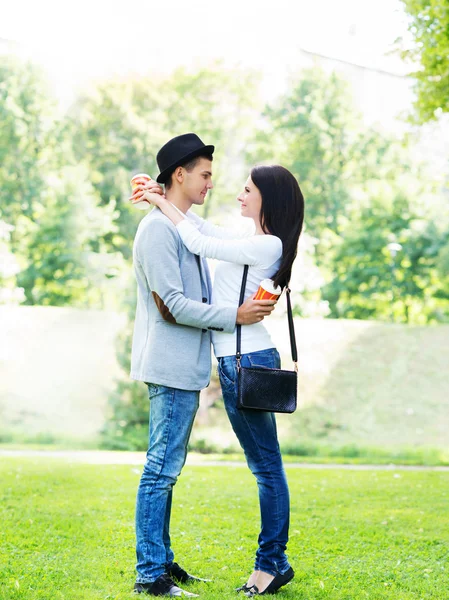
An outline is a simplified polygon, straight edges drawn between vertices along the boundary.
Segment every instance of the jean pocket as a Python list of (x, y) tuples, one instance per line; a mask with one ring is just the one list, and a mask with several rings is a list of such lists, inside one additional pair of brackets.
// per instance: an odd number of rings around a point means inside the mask
[(235, 371), (233, 368), (229, 368), (220, 361), (218, 361), (218, 371), (220, 380), (223, 385), (234, 386), (236, 382), (231, 378), (235, 377)]
[(257, 352), (245, 355), (248, 361), (250, 367), (280, 368), (280, 359), (278, 351), (274, 348), (266, 350)]
[(159, 388), (160, 387), (156, 384), (151, 383), (149, 382), (145, 382), (148, 388), (149, 395), (150, 397), (155, 395), (157, 392)]

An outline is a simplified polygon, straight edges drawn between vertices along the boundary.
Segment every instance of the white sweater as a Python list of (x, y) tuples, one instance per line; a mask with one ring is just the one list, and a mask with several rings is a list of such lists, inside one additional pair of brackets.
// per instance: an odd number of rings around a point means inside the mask
[[(215, 226), (202, 219), (190, 211), (188, 215), (195, 223), (186, 218), (176, 226), (183, 242), (190, 252), (206, 258), (220, 259), (215, 272), (212, 299), (212, 304), (220, 306), (238, 306), (244, 265), (249, 265), (245, 294), (245, 300), (255, 293), (263, 279), (273, 277), (279, 268), (282, 255), (282, 242), (278, 237), (270, 235), (258, 235), (237, 239), (238, 235), (235, 231)], [(262, 322), (242, 327), (241, 353), (249, 353), (274, 347), (269, 335)], [(212, 331), (212, 341), (216, 358), (236, 354), (236, 331), (229, 333)]]

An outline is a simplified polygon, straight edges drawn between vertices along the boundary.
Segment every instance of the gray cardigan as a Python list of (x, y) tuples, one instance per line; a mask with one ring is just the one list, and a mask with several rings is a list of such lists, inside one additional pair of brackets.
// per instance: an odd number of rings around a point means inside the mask
[(237, 308), (209, 305), (212, 291), (210, 276), (206, 261), (188, 251), (182, 242), (175, 225), (156, 207), (140, 223), (134, 240), (133, 259), (138, 288), (137, 303), (131, 358), (131, 375), (133, 379), (185, 390), (199, 390), (209, 385), (211, 369), (210, 331), (217, 330), (232, 333), (235, 328)]

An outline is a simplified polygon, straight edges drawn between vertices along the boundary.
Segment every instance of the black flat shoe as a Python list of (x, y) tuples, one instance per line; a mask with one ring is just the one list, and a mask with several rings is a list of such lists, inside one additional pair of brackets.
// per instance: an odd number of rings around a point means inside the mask
[(173, 578), (182, 583), (205, 582), (210, 582), (210, 579), (206, 579), (200, 578), (190, 574), (183, 569), (176, 562), (167, 567), (166, 572), (168, 576)]
[(184, 590), (178, 587), (168, 575), (164, 573), (151, 583), (135, 583), (134, 588), (134, 593), (139, 594), (143, 593), (155, 596), (184, 597), (198, 597), (198, 595)]
[(246, 585), (248, 584), (243, 584), (243, 585), (235, 589), (235, 592), (239, 593), (241, 592), (245, 592), (249, 591), (250, 588)]
[(277, 574), (264, 591), (259, 591), (256, 585), (251, 586), (245, 593), (246, 597), (251, 597), (259, 595), (265, 595), (272, 594), (276, 592), (283, 586), (290, 582), (294, 576), (294, 572), (291, 567), (283, 574)]

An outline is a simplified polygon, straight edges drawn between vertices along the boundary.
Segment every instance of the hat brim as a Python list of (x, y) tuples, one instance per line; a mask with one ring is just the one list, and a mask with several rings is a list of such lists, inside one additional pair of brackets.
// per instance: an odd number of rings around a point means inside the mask
[(156, 180), (159, 183), (165, 183), (169, 177), (177, 167), (183, 163), (185, 163), (198, 156), (204, 154), (210, 154), (212, 155), (215, 149), (214, 145), (208, 145), (200, 148), (194, 151), (179, 159), (159, 174)]

